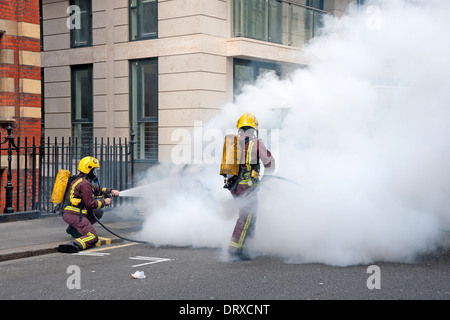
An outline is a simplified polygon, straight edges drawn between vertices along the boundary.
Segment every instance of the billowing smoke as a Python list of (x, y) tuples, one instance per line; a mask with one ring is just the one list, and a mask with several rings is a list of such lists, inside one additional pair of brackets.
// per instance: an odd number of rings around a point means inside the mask
[(224, 134), (235, 127), (237, 119), (245, 112), (251, 112), (258, 118), (264, 141), (272, 150), (277, 160), (277, 175), (294, 180), (298, 185), (275, 179), (265, 181), (259, 191), (258, 214), (255, 237), (247, 244), (253, 255), (272, 255), (295, 263), (318, 262), (341, 266), (378, 261), (411, 261), (416, 255), (434, 249), (444, 234), (441, 229), (450, 229), (450, 71), (450, 43), (447, 39), (450, 32), (450, 2), (446, 0), (412, 1), (374, 1), (361, 8), (351, 8), (343, 18), (327, 18), (321, 35), (313, 40), (302, 52), (311, 62), (309, 68), (300, 68), (281, 81), (273, 74), (266, 74), (253, 86), (246, 86), (234, 104), (224, 105), (219, 115), (202, 126), (204, 135), (214, 129), (219, 130), (221, 138), (210, 135), (218, 147), (209, 164), (187, 166), (166, 164), (149, 171), (145, 188), (147, 203), (146, 219), (141, 236), (157, 245), (180, 245), (226, 248), (237, 217), (237, 207), (227, 190), (222, 188), (222, 177), (218, 175)]

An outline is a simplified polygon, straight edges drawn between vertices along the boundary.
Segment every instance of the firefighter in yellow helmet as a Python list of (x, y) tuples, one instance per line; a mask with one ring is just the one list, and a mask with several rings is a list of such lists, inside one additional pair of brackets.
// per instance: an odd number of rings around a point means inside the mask
[(239, 173), (234, 179), (232, 183), (227, 186), (234, 198), (239, 200), (239, 216), (236, 222), (229, 245), (229, 257), (231, 261), (242, 260), (248, 258), (243, 252), (244, 246), (247, 239), (253, 235), (256, 220), (257, 204), (257, 188), (260, 172), (260, 161), (264, 166), (265, 175), (273, 172), (275, 167), (275, 160), (270, 152), (258, 137), (258, 122), (255, 116), (249, 113), (244, 113), (237, 122), (238, 136), (240, 155), (238, 155), (239, 165)]
[(61, 245), (57, 248), (59, 252), (73, 253), (90, 248), (98, 241), (97, 233), (93, 225), (96, 221), (94, 214), (99, 220), (102, 216), (104, 211), (100, 210), (111, 203), (111, 198), (104, 197), (96, 200), (97, 196), (108, 194), (115, 196), (119, 196), (119, 191), (107, 188), (101, 188), (97, 177), (100, 166), (98, 159), (88, 156), (80, 160), (78, 167), (78, 174), (69, 179), (67, 197), (68, 202), (63, 211), (63, 219), (69, 226), (66, 232), (76, 239), (66, 244)]

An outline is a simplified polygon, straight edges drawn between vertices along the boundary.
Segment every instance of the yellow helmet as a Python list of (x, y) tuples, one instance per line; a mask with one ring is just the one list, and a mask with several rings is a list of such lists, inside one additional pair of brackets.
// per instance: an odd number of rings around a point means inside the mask
[(244, 113), (239, 119), (237, 122), (237, 128), (239, 129), (246, 126), (250, 127), (256, 130), (257, 132), (258, 128), (258, 121), (255, 116), (249, 113)]
[(96, 168), (100, 168), (100, 167), (98, 159), (95, 158), (90, 156), (88, 156), (81, 159), (78, 166), (78, 170), (83, 173), (88, 174), (90, 173), (92, 169)]

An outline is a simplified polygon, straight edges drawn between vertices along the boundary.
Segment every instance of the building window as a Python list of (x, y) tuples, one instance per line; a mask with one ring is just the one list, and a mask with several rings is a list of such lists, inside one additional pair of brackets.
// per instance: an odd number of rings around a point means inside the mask
[(357, 0), (357, 6), (363, 6), (365, 4), (365, 0)]
[(154, 163), (158, 162), (158, 60), (155, 58), (142, 60), (134, 60), (130, 61), (130, 121), (131, 127), (136, 136), (136, 143), (134, 151), (134, 159)]
[(241, 93), (244, 86), (253, 84), (259, 76), (267, 72), (275, 72), (276, 76), (281, 76), (280, 66), (276, 64), (267, 63), (249, 60), (234, 59), (234, 95), (235, 97)]
[(304, 5), (300, 5), (286, 1), (276, 0), (232, 0), (233, 28), (233, 36), (238, 37), (244, 37), (286, 45), (300, 47), (314, 36), (319, 28), (321, 27), (324, 14), (327, 14), (323, 11), (323, 0), (307, 0)]
[(264, 41), (268, 40), (266, 26), (268, 23), (266, 0), (233, 0), (233, 25), (234, 36), (240, 37), (241, 36)]
[(70, 5), (76, 8), (71, 12), (71, 16), (70, 20), (71, 24), (72, 22), (70, 30), (71, 46), (72, 48), (90, 46), (92, 45), (92, 0), (70, 0)]
[(306, 5), (310, 7), (314, 7), (312, 8), (323, 10), (323, 0), (307, 0)]
[(89, 155), (92, 153), (93, 133), (93, 86), (92, 65), (83, 65), (81, 66), (73, 66), (71, 69), (71, 95), (72, 129), (72, 135), (73, 143), (78, 145), (82, 149), (77, 149), (81, 152), (81, 156)]
[(157, 38), (158, 22), (158, 0), (129, 0), (130, 30), (130, 41), (141, 40), (148, 39)]

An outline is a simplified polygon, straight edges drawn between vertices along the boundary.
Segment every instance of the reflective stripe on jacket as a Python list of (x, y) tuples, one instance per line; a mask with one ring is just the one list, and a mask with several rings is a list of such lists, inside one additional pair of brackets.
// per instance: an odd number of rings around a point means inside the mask
[(69, 204), (64, 209), (63, 213), (80, 213), (80, 207), (82, 204), (82, 213), (84, 214), (87, 209), (99, 209), (104, 207), (105, 203), (103, 199), (95, 199), (94, 195), (94, 191), (91, 183), (84, 177), (80, 176), (73, 181), (70, 185), (69, 198)]
[(240, 170), (239, 180), (235, 189), (230, 191), (233, 195), (237, 195), (245, 193), (252, 187), (253, 183), (251, 177), (251, 171), (255, 170), (259, 173), (259, 161), (261, 161), (265, 168), (265, 173), (269, 174), (273, 172), (275, 167), (275, 160), (270, 151), (266, 147), (262, 141), (256, 138), (252, 138), (248, 133), (244, 132), (239, 137), (241, 144), (245, 144), (242, 148), (240, 160), (241, 165)]

